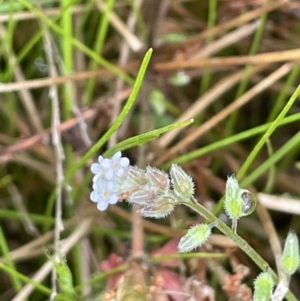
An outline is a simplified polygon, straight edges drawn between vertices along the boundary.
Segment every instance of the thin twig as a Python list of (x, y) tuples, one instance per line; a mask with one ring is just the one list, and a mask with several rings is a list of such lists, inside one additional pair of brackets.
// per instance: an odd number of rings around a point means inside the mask
[(223, 36), (219, 39), (202, 48), (199, 52), (193, 54), (190, 59), (191, 60), (208, 57), (214, 55), (212, 54), (216, 53), (229, 46), (236, 43), (246, 37), (252, 34), (258, 27), (260, 23), (257, 20), (253, 22), (245, 25)]
[[(57, 196), (55, 206), (55, 227), (54, 244), (55, 254), (54, 259), (58, 261), (60, 249), (59, 251), (60, 235), (64, 228), (62, 218), (62, 190), (63, 188), (62, 183), (64, 179), (63, 170), (63, 162), (65, 157), (61, 139), (61, 133), (59, 129), (60, 123), (60, 114), (58, 92), (56, 85), (51, 85), (49, 92), (49, 97), (52, 103), (52, 139), (56, 160), (56, 192)], [(44, 41), (45, 47), (48, 64), (51, 77), (56, 77), (57, 73), (55, 65), (53, 48), (51, 44), (51, 38), (49, 32), (45, 30)], [(56, 283), (57, 277), (55, 269), (53, 269), (52, 278), (52, 287), (51, 300), (55, 300), (54, 299), (57, 293), (57, 285)]]
[[(32, 19), (36, 20), (36, 16), (34, 13), (30, 12), (26, 12), (22, 11), (23, 12), (14, 12), (13, 17), (14, 21), (30, 20)], [(55, 16), (61, 13), (61, 9), (59, 8), (51, 8), (47, 9), (43, 9), (44, 14), (47, 16)], [(87, 6), (81, 5), (75, 5), (70, 9), (70, 13), (74, 14), (78, 14), (83, 12), (86, 11)], [(9, 14), (1, 14), (0, 17), (0, 23), (8, 22), (11, 18), (11, 13), (7, 13)]]
[(298, 199), (294, 199), (289, 197), (283, 196), (278, 196), (262, 193), (258, 193), (258, 197), (260, 201), (260, 202), (265, 208), (281, 212), (285, 212), (286, 213), (300, 215), (300, 200)]
[(172, 61), (166, 62), (160, 62), (153, 65), (153, 68), (158, 71), (174, 70), (183, 69), (194, 69), (202, 67), (227, 66), (235, 66), (249, 64), (263, 64), (293, 61), (300, 60), (300, 49), (293, 49), (291, 50), (287, 50), (275, 52), (271, 52), (253, 55), (234, 56), (228, 57), (218, 57), (201, 59), (179, 60)]
[[(46, 78), (41, 78), (33, 80), (27, 80), (23, 82), (11, 83), (5, 83), (7, 84), (0, 83), (0, 93), (5, 93), (17, 91), (23, 89), (36, 89), (53, 85), (63, 84), (70, 81), (80, 81), (88, 79), (88, 78), (97, 77), (107, 80), (114, 75), (107, 69), (102, 68), (94, 71), (84, 71), (73, 74), (61, 76), (58, 76), (54, 78), (50, 77)], [(127, 72), (133, 69), (136, 70), (141, 61), (137, 60), (132, 62), (131, 62), (119, 70)]]
[[(133, 51), (137, 51), (141, 50), (144, 46), (144, 43), (137, 38), (126, 26), (123, 22), (115, 13), (111, 12), (109, 16), (111, 23), (120, 34), (127, 42), (130, 47)], [(103, 12), (105, 11), (106, 7), (106, 5), (100, 0), (96, 0), (96, 4), (99, 9)]]

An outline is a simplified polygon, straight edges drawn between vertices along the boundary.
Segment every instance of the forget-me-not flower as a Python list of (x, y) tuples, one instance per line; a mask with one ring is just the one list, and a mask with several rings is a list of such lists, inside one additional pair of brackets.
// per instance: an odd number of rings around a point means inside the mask
[(112, 181), (97, 180), (99, 181), (95, 182), (93, 186), (94, 190), (91, 194), (90, 197), (92, 201), (97, 203), (97, 206), (98, 210), (102, 211), (106, 210), (109, 204), (116, 204), (118, 201), (118, 196), (116, 192), (115, 191), (115, 183)]
[(101, 211), (106, 210), (109, 204), (117, 204), (119, 197), (119, 190), (122, 185), (122, 181), (124, 181), (129, 167), (129, 159), (121, 156), (121, 152), (119, 151), (111, 158), (104, 158), (100, 155), (98, 159), (98, 163), (93, 163), (91, 166), (91, 170), (94, 175), (93, 180), (93, 190), (90, 196), (91, 200), (97, 203), (97, 208)]

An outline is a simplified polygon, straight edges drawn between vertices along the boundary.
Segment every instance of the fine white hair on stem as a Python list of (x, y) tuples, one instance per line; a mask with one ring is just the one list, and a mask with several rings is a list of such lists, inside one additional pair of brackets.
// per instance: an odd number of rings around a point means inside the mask
[[(65, 157), (61, 139), (61, 133), (59, 129), (60, 125), (60, 114), (58, 93), (56, 85), (51, 85), (49, 91), (49, 97), (51, 101), (52, 107), (52, 142), (53, 144), (56, 162), (56, 192), (55, 215), (54, 247), (55, 251), (54, 259), (58, 258), (59, 247), (60, 237), (60, 233), (63, 229), (62, 214), (62, 183), (64, 178), (63, 171), (63, 162)], [(48, 31), (45, 31), (44, 40), (45, 47), (45, 51), (48, 63), (50, 76), (53, 78), (57, 76), (57, 71), (55, 65), (54, 57), (54, 53), (51, 41), (51, 37)], [(52, 276), (52, 287), (51, 300), (53, 300), (57, 293), (57, 285), (56, 283), (57, 277), (55, 269), (53, 269)]]
[[(92, 143), (87, 131), (87, 125), (79, 108), (77, 102), (78, 104), (78, 96), (76, 92), (75, 91), (76, 87), (72, 81), (65, 83), (65, 97), (68, 99), (65, 101), (70, 101), (71, 103), (71, 109), (73, 113), (77, 118), (77, 122), (80, 133), (83, 140), (86, 146), (91, 146)], [(64, 63), (55, 44), (54, 46), (53, 43), (52, 43), (52, 49), (53, 57), (55, 57), (55, 62), (56, 62), (59, 69), (60, 73), (67, 75), (71, 74), (71, 70), (66, 70)], [(58, 75), (57, 73), (55, 77), (59, 76)]]

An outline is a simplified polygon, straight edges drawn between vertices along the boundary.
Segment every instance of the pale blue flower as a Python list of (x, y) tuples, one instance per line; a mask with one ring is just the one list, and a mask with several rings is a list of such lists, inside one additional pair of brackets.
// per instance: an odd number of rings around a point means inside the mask
[(105, 175), (104, 175), (107, 180), (110, 180), (114, 178), (115, 175), (118, 179), (126, 175), (129, 165), (129, 159), (125, 157), (121, 157), (121, 153), (120, 151), (116, 153), (115, 153), (113, 157), (110, 159), (104, 159), (101, 164), (104, 169), (106, 170)]
[(104, 159), (101, 155), (100, 157), (99, 155), (98, 160), (99, 163), (93, 163), (91, 166), (91, 170), (93, 174), (96, 174), (101, 173), (102, 166), (101, 165)]
[(98, 210), (102, 211), (106, 210), (109, 204), (116, 204), (118, 201), (118, 196), (116, 192), (115, 191), (115, 183), (112, 181), (105, 181), (97, 180), (99, 181), (95, 182), (93, 186), (94, 190), (91, 194), (90, 197), (92, 201), (97, 203), (97, 206)]
[(115, 177), (121, 178), (125, 175), (126, 175), (129, 165), (129, 159), (125, 157), (121, 157), (121, 153), (120, 151), (116, 153), (115, 153), (113, 157), (109, 159), (108, 158), (104, 158), (101, 156), (98, 157), (98, 162), (100, 163), (93, 163), (91, 166), (91, 171), (96, 175), (106, 179), (107, 180), (111, 180)]
[(97, 203), (97, 208), (101, 211), (106, 210), (109, 204), (117, 204), (119, 197), (119, 193), (121, 190), (124, 181), (126, 181), (125, 175), (126, 177), (129, 167), (129, 159), (121, 156), (121, 152), (119, 151), (111, 158), (104, 158), (101, 156), (98, 157), (98, 163), (93, 163), (91, 166), (91, 170), (94, 175), (93, 180), (93, 191), (90, 196), (91, 200)]

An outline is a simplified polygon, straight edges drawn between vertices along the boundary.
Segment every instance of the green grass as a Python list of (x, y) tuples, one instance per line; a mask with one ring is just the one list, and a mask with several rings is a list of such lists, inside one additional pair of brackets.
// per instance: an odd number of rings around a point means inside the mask
[[(118, 65), (124, 45), (128, 42), (115, 26), (118, 20), (126, 24), (126, 31), (146, 45), (147, 32), (153, 31), (158, 11), (152, 12), (152, 4), (141, 8), (136, 1), (102, 1), (106, 7), (101, 11), (94, 0), (83, 2), (73, 0), (13, 1), (0, 1), (0, 84), (19, 83), (18, 90), (0, 93), (0, 144), (0, 300), (49, 300), (51, 294), (57, 294), (55, 300), (102, 300), (114, 276), (120, 273), (126, 278), (134, 268), (133, 262), (146, 265), (149, 269), (133, 280), (144, 288), (142, 280), (150, 284), (156, 270), (163, 273), (167, 284), (172, 271), (175, 280), (181, 275), (184, 282), (195, 273), (188, 268), (182, 275), (177, 266), (189, 267), (190, 260), (204, 262), (208, 257), (222, 272), (235, 273), (225, 250), (214, 242), (210, 251), (179, 254), (176, 247), (177, 240), (203, 215), (206, 222), (217, 221), (217, 227), (224, 235), (224, 241), (230, 244), (233, 240), (250, 259), (237, 258), (238, 264), (246, 265), (251, 272), (247, 279), (240, 280), (251, 288), (258, 270), (270, 269), (275, 281), (283, 275), (275, 258), (280, 257), (280, 244), (292, 227), (299, 236), (300, 230), (296, 215), (275, 215), (259, 205), (255, 213), (240, 221), (242, 225), (235, 234), (228, 226), (230, 221), (220, 222), (225, 185), (228, 175), (236, 174), (242, 188), (279, 196), (287, 194), (299, 199), (299, 143), (300, 139), (299, 124), (299, 66), (293, 62), (286, 66), (287, 72), (250, 97), (248, 102), (211, 127), (210, 120), (269, 76), (285, 64), (271, 63), (257, 72), (254, 65), (222, 67), (222, 56), (248, 55), (297, 48), (297, 27), (292, 33), (287, 24), (273, 22), (277, 14), (296, 27), (299, 20), (291, 19), (286, 10), (280, 8), (275, 11), (262, 10), (254, 19), (261, 21), (255, 32), (236, 43), (218, 50), (211, 56), (220, 57), (220, 66), (189, 70), (178, 69), (174, 72), (159, 70), (160, 62), (188, 60), (197, 52), (224, 37), (230, 31), (203, 35), (206, 29), (210, 32), (224, 23), (244, 15), (251, 9), (240, 0), (241, 8), (234, 8), (229, 2), (209, 1), (171, 2), (164, 15), (162, 10), (161, 31), (156, 40), (159, 44), (146, 46), (138, 52), (129, 51), (128, 59), (122, 66)], [(132, 207), (125, 200), (109, 208), (107, 212), (99, 212), (89, 198), (92, 185), (90, 166), (100, 154), (108, 158), (119, 150), (128, 157), (133, 165), (145, 162), (141, 168), (161, 162), (155, 167), (168, 170), (175, 162), (194, 178), (197, 202), (193, 205), (186, 200), (167, 218), (159, 220), (137, 218), (132, 213)], [(101, 69), (104, 75), (71, 81), (55, 86), (56, 95), (48, 86), (25, 90), (21, 85), (26, 81), (53, 76), (52, 69), (60, 76)], [(219, 300), (228, 300), (228, 293), (223, 290), (218, 274), (207, 266), (204, 274), (207, 285), (221, 296)], [(183, 121), (176, 120), (196, 103), (205, 102), (205, 94), (210, 92), (211, 100), (201, 112), (192, 112), (193, 116)], [(287, 300), (300, 300), (299, 271), (291, 279)], [(243, 72), (239, 81), (218, 95), (223, 79), (227, 79), (239, 70)], [(184, 145), (179, 144), (203, 125), (209, 129)], [(113, 292), (125, 295), (132, 289), (125, 282)], [(262, 226), (269, 241), (255, 239), (255, 232)], [(140, 246), (141, 258), (130, 258), (137, 241)], [(171, 84), (180, 71), (188, 81)], [(213, 200), (209, 211), (202, 206), (202, 200)], [(70, 129), (64, 129), (74, 117), (78, 123)], [(50, 50), (45, 47), (45, 36), (51, 37)], [(159, 98), (160, 109), (156, 108), (151, 95)], [(165, 142), (166, 134), (172, 130), (174, 138)], [(286, 36), (274, 35), (276, 30), (290, 33)], [(153, 23), (145, 23), (146, 17), (153, 14)], [(82, 118), (86, 110), (91, 110), (91, 117)], [(200, 33), (200, 37), (193, 43), (188, 40)], [(55, 109), (60, 118), (53, 119)], [(113, 255), (123, 260), (114, 262)], [(232, 30), (247, 24), (242, 22)], [(44, 138), (35, 140), (42, 132)], [(274, 5), (270, 0), (264, 6)], [(55, 266), (53, 275), (50, 263)], [(105, 264), (109, 266), (108, 270), (102, 269)], [(54, 63), (49, 63), (49, 53)], [(133, 238), (132, 233), (140, 233)]]

